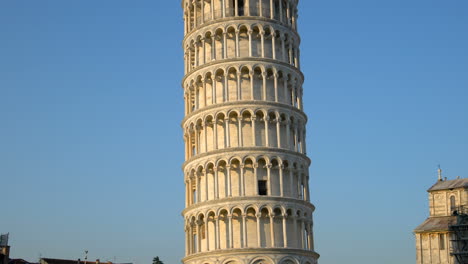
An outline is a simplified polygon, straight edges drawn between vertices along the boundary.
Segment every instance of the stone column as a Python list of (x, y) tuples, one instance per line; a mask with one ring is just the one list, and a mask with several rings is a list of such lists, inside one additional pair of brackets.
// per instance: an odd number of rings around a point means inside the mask
[(253, 163), (254, 179), (254, 188), (255, 196), (258, 196), (258, 178), (257, 171), (258, 165), (256, 162), (254, 165)]
[(225, 146), (226, 148), (230, 148), (230, 121), (228, 117), (227, 116), (224, 120), (225, 124)]
[(239, 16), (239, 5), (238, 0), (234, 0), (234, 16), (237, 16), (235, 17)]
[(213, 1), (215, 0), (211, 0), (210, 4), (211, 14), (211, 20), (214, 20), (215, 18), (214, 9), (214, 5)]
[[(217, 83), (216, 85), (217, 81), (217, 77), (218, 76), (214, 75), (212, 77), (212, 104), (214, 104), (218, 103), (217, 100), (217, 96), (216, 92), (217, 88)], [(216, 74), (215, 72), (214, 74)]]
[(283, 247), (287, 248), (289, 245), (288, 246), (287, 229), (287, 216), (285, 213), (282, 217), (283, 234)]
[(204, 174), (205, 180), (205, 201), (208, 201), (209, 200), (208, 185), (208, 174), (205, 168), (204, 170), (203, 168), (202, 173)]
[[(298, 236), (299, 232), (298, 231), (298, 226), (297, 224), (298, 218), (297, 216), (293, 216), (294, 228), (294, 232), (295, 236)], [(301, 242), (300, 241), (300, 237), (295, 237), (295, 239), (296, 243)], [(296, 248), (301, 248), (301, 246), (302, 245), (296, 244)]]
[(270, 18), (273, 19), (274, 19), (274, 5), (273, 0), (270, 0)]
[(291, 143), (290, 127), (290, 122), (291, 124), (290, 120), (286, 120), (286, 147), (285, 145), (286, 149), (287, 149), (291, 150), (291, 146), (290, 141)]
[(225, 0), (222, 0), (222, 17), (225, 18), (226, 16), (226, 7)]
[(276, 124), (277, 136), (277, 147), (280, 148), (281, 148), (281, 124), (280, 117), (277, 117), (276, 121), (275, 119)]
[(279, 77), (277, 73), (276, 72), (273, 74), (274, 82), (274, 92), (275, 102), (279, 103), (278, 98), (278, 77)]
[(214, 182), (215, 186), (214, 187), (215, 199), (219, 199), (219, 193), (218, 176), (218, 167), (214, 167)]
[(252, 116), (251, 118), (252, 128), (252, 136), (253, 146), (256, 146), (256, 137), (255, 134), (256, 136), (255, 132), (256, 132), (255, 126), (256, 120), (256, 116)]
[(291, 195), (289, 195), (293, 198), (295, 198), (294, 195), (294, 172), (293, 168), (289, 168), (289, 173), (290, 185), (290, 189)]
[(231, 182), (231, 176), (230, 167), (231, 167), (230, 165), (226, 165), (227, 184), (227, 190), (228, 188), (227, 197), (232, 197)]
[(206, 43), (205, 43), (206, 41), (204, 37), (200, 39), (202, 40), (201, 41), (203, 53), (202, 60), (202, 64), (205, 64), (206, 62)]
[(261, 247), (261, 240), (260, 225), (261, 217), (261, 213), (257, 213), (256, 217), (257, 219), (257, 223), (256, 221), (257, 227), (257, 239), (258, 245), (256, 246)]
[(212, 56), (211, 60), (213, 61), (216, 60), (216, 35), (212, 35), (211, 39), (212, 41), (211, 48), (212, 46), (211, 50), (212, 52)]
[(247, 239), (247, 233), (246, 226), (247, 228), (246, 221), (247, 217), (246, 214), (242, 214), (242, 239), (243, 237), (242, 241), (241, 246), (242, 247), (244, 248), (248, 246)]
[(284, 197), (284, 176), (283, 174), (284, 166), (282, 163), (279, 167), (279, 173), (280, 189), (280, 196), (283, 197)]
[(194, 28), (196, 28), (198, 23), (197, 22), (197, 4), (196, 0), (195, 0), (191, 3), (193, 3), (194, 11)]
[(267, 195), (270, 196), (272, 195), (272, 187), (271, 176), (271, 172), (272, 164), (268, 164), (266, 165), (267, 171), (267, 178), (268, 186)]
[(249, 57), (252, 57), (252, 35), (253, 31), (252, 30), (248, 30), (249, 47)]
[(215, 249), (220, 249), (220, 242), (219, 221), (219, 216), (216, 216), (215, 219), (216, 222), (215, 227)]
[(201, 234), (200, 236), (201, 231), (201, 227), (200, 223), (201, 224), (200, 220), (197, 220), (196, 223), (197, 240), (196, 241), (196, 251), (197, 253), (201, 252)]
[(245, 196), (245, 183), (244, 168), (245, 168), (244, 164), (241, 164), (240, 167), (240, 182), (241, 186), (240, 191), (240, 196)]
[(210, 251), (209, 234), (209, 223), (208, 218), (206, 215), (205, 222), (205, 233), (206, 251)]
[(261, 57), (264, 58), (265, 58), (265, 46), (264, 42), (266, 41), (264, 41), (265, 35), (264, 37), (265, 33), (262, 29), (259, 34), (260, 34), (261, 42)]
[(196, 203), (199, 203), (201, 199), (200, 198), (200, 177), (197, 172), (196, 174), (195, 172), (196, 180)]
[(228, 218), (229, 237), (229, 245), (226, 245), (227, 248), (231, 248), (235, 247), (233, 245), (234, 240), (233, 242), (233, 228), (232, 215), (229, 215)]
[(251, 96), (251, 100), (254, 100), (254, 74), (250, 73), (249, 72), (250, 80), (250, 86)]
[(208, 144), (207, 129), (207, 124), (204, 120), (203, 123), (202, 122), (204, 129), (204, 139), (205, 153), (208, 152)]
[(276, 247), (275, 239), (274, 222), (274, 215), (272, 214), (270, 214), (270, 222), (271, 244), (272, 247)]
[(239, 134), (238, 141), (239, 139), (238, 144), (239, 147), (243, 147), (243, 141), (242, 124), (242, 116), (238, 116), (238, 136)]
[(224, 77), (224, 81), (223, 79), (224, 85), (223, 89), (224, 93), (223, 99), (224, 101), (222, 102), (228, 102), (229, 100), (229, 93), (228, 80), (228, 76), (229, 76), (227, 72), (225, 72)]
[(213, 137), (213, 141), (214, 139), (213, 145), (213, 149), (216, 150), (218, 149), (218, 138), (217, 127), (217, 123), (218, 123), (216, 118), (215, 116), (213, 123), (214, 121), (213, 126), (213, 132), (214, 130)]
[(204, 93), (203, 104), (205, 108), (207, 105), (207, 93), (206, 84), (206, 80), (207, 79), (203, 78), (201, 80), (203, 88)]
[(223, 48), (224, 46), (223, 53), (223, 59), (227, 59), (228, 58), (227, 53), (227, 32), (223, 32)]
[(236, 81), (237, 97), (237, 101), (240, 101), (241, 99), (241, 73), (239, 72), (238, 71), (236, 77), (237, 77)]
[(301, 219), (301, 228), (300, 226), (301, 230), (302, 246), (301, 248), (305, 250), (306, 249), (305, 232), (305, 228), (304, 219)]
[(272, 58), (276, 60), (276, 36), (277, 36), (276, 32), (272, 32)]
[(266, 93), (267, 89), (266, 80), (267, 74), (266, 72), (262, 72), (263, 83), (262, 88), (263, 88), (262, 91), (262, 100), (265, 101), (266, 101), (267, 95)]

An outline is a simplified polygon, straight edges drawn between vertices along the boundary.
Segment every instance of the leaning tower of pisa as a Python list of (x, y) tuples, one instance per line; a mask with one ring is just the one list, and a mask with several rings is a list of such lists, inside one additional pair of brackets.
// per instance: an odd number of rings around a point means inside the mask
[(297, 10), (298, 0), (183, 0), (185, 27), (183, 46), (185, 53), (185, 75), (182, 82), (185, 102), (185, 117), (182, 122), (185, 144), (184, 180), (186, 187), (186, 207), (182, 213), (185, 221), (186, 249), (183, 264), (316, 264), (319, 256), (314, 250), (312, 216), (314, 208), (309, 199), (309, 172), (310, 159), (306, 156), (305, 129), (307, 118), (303, 111), (302, 96), (304, 77), (300, 70), (299, 51), (300, 38), (297, 32)]

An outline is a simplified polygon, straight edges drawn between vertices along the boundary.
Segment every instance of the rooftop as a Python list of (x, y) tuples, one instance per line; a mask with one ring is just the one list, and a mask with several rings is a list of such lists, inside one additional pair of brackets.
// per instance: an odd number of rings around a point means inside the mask
[(437, 181), (432, 187), (428, 189), (428, 192), (435, 191), (443, 190), (447, 190), (459, 188), (468, 188), (468, 178), (463, 178), (465, 179), (445, 180)]
[(427, 232), (442, 231), (449, 231), (449, 226), (457, 223), (457, 216), (445, 216), (443, 217), (431, 217), (425, 220), (422, 224), (415, 228), (414, 232), (417, 233)]

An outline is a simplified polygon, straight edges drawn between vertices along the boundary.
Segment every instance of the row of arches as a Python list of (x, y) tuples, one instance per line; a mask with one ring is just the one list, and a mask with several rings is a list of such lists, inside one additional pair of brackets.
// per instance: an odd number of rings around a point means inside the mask
[(244, 65), (237, 67), (233, 66), (231, 67), (210, 69), (188, 77), (184, 82), (184, 88), (185, 114), (187, 115), (199, 109), (209, 106), (228, 102), (243, 101), (266, 101), (286, 104), (301, 110), (303, 109), (302, 94), (303, 94), (302, 79), (295, 70), (288, 69), (284, 69), (268, 65)]
[(244, 147), (267, 147), (284, 149), (306, 154), (306, 133), (305, 120), (302, 120), (292, 115), (271, 110), (268, 111), (260, 109), (255, 111), (245, 110), (241, 112), (231, 111), (227, 114), (222, 112), (212, 115), (200, 116), (196, 119), (190, 122), (186, 122), (184, 126), (185, 131), (184, 135), (186, 160), (190, 159), (200, 154), (220, 149)]
[(208, 257), (204, 256), (202, 261), (192, 261), (188, 263), (192, 264), (317, 264), (316, 260), (309, 257), (294, 257), (290, 255), (280, 258), (275, 258), (274, 260), (268, 256), (264, 255), (259, 256), (257, 252), (253, 257), (241, 258), (229, 256), (222, 258), (217, 257), (212, 259)]
[(222, 209), (217, 212), (213, 210), (186, 218), (187, 251), (187, 255), (221, 249), (252, 248), (294, 248), (308, 250), (314, 250), (313, 239), (313, 223), (309, 214), (300, 210), (289, 208), (284, 210), (279, 207), (271, 208), (250, 206), (244, 210), (236, 207), (230, 211), (226, 209)]
[(195, 35), (185, 41), (185, 74), (209, 62), (227, 59), (252, 57), (255, 58), (265, 58), (277, 60), (290, 64), (300, 69), (300, 57), (299, 42), (298, 38), (271, 25), (257, 25), (259, 24), (247, 25), (232, 25), (224, 27), (215, 27), (205, 29), (201, 34)]
[(284, 197), (307, 201), (310, 201), (309, 184), (308, 165), (301, 163), (292, 161), (284, 160), (278, 157), (271, 158), (260, 156), (261, 157), (234, 158), (229, 160), (221, 159), (194, 166), (188, 167), (185, 175), (186, 193), (186, 207), (196, 204), (213, 200), (235, 197), (264, 196)]
[(276, 21), (285, 25), (297, 31), (297, 1), (293, 0), (186, 0), (184, 7), (184, 19), (185, 23), (184, 30), (186, 34), (197, 28), (199, 26), (207, 22), (228, 17), (255, 16), (276, 20)]

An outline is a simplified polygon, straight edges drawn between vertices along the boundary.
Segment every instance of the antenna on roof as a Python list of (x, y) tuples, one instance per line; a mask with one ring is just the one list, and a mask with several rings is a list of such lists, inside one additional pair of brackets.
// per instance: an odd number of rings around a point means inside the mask
[(442, 181), (442, 170), (440, 164), (438, 166), (438, 181)]

